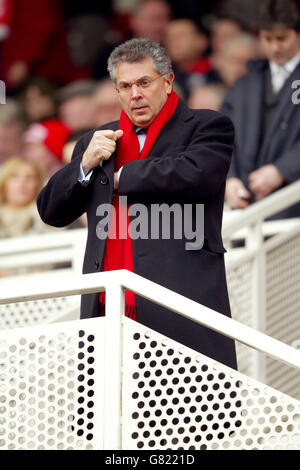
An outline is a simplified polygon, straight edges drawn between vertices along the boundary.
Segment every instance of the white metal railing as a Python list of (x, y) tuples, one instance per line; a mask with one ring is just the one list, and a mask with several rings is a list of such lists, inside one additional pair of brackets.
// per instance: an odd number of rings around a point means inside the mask
[(107, 291), (106, 311), (111, 321), (118, 311), (119, 316), (123, 314), (124, 306), (124, 290), (128, 289), (141, 296), (189, 319), (271, 356), (289, 365), (300, 369), (300, 351), (284, 344), (279, 341), (212, 310), (151, 281), (126, 270), (119, 270), (102, 273), (90, 274), (78, 276), (71, 276), (65, 279), (63, 288), (60, 281), (53, 280), (51, 287), (44, 284), (32, 286), (24, 284), (18, 288), (18, 293), (16, 294), (15, 287), (7, 288), (6, 293), (1, 295), (0, 304), (6, 304), (40, 299), (91, 293)]
[[(148, 280), (127, 271), (122, 270), (111, 272), (74, 276), (65, 279), (63, 287), (60, 280), (52, 280), (51, 287), (45, 283), (38, 285), (21, 285), (16, 293), (13, 286), (1, 294), (0, 304), (5, 304), (39, 299), (106, 291), (106, 310), (104, 340), (104, 356), (105, 360), (104, 371), (104, 416), (103, 445), (105, 449), (119, 449), (122, 445), (121, 439), (122, 419), (121, 407), (122, 387), (122, 327), (124, 319), (124, 290), (128, 289), (191, 320), (214, 330), (264, 353), (298, 370), (300, 369), (300, 351), (264, 334), (228, 318)], [(4, 331), (0, 335), (0, 346), (7, 337), (13, 333)], [(293, 410), (296, 402), (291, 402), (291, 408)], [(72, 323), (66, 323), (66, 332), (68, 327)], [(22, 344), (27, 343), (24, 338)], [(27, 333), (31, 330), (25, 329)], [(224, 370), (229, 369), (224, 366)]]
[(83, 256), (86, 242), (87, 233), (87, 229), (82, 229), (64, 230), (57, 232), (35, 235), (26, 236), (0, 240), (0, 278), (1, 272), (18, 270), (21, 271), (23, 267), (29, 272), (39, 268), (45, 268), (51, 269), (58, 264), (70, 264), (72, 271), (80, 273), (82, 269)]
[[(73, 273), (81, 274), (87, 234), (87, 229), (75, 229), (73, 230), (63, 230), (45, 234), (33, 235), (0, 240), (0, 292), (5, 292), (8, 286), (12, 284), (16, 290), (24, 283), (33, 284), (44, 282), (51, 283), (54, 278), (63, 282), (65, 277)], [(70, 297), (17, 304), (12, 304), (0, 307), (0, 329), (23, 327), (59, 321), (74, 320), (79, 317), (80, 300), (79, 296)]]
[(251, 227), (264, 220), (299, 202), (300, 202), (300, 181), (298, 181), (270, 195), (250, 206), (242, 210), (236, 211), (229, 211), (224, 217), (222, 234), (225, 239), (229, 238), (236, 232), (245, 227)]
[[(300, 337), (300, 322), (296, 314), (300, 308), (300, 299), (297, 294), (300, 280), (295, 264), (300, 263), (300, 253), (297, 248), (300, 244), (300, 218), (285, 220), (265, 222), (265, 219), (290, 206), (300, 201), (300, 182), (296, 182), (241, 211), (230, 211), (224, 213), (223, 236), (229, 248), (230, 240), (241, 239), (246, 243), (243, 248), (229, 249), (225, 257), (228, 283), (233, 318), (244, 321), (256, 329), (276, 337), (282, 341), (294, 345)], [(260, 380), (268, 382), (269, 371), (275, 367), (255, 352), (250, 362), (251, 375)], [(278, 382), (283, 381), (284, 371), (279, 368), (277, 378), (272, 371), (272, 381)], [(300, 382), (291, 381), (296, 395), (300, 397)], [(283, 292), (279, 286), (285, 286)], [(281, 291), (281, 298), (277, 295)]]
[[(240, 312), (247, 309), (245, 316), (247, 324), (261, 331), (276, 337), (277, 332), (269, 327), (269, 318), (274, 317), (270, 299), (275, 289), (268, 287), (270, 283), (269, 278), (273, 278), (269, 265), (269, 259), (274, 251), (282, 252), (285, 247), (295, 238), (300, 237), (300, 219), (271, 222), (264, 222), (264, 218), (268, 217), (300, 200), (300, 183), (294, 183), (248, 208), (242, 211), (234, 211), (224, 214), (223, 235), (225, 239), (246, 238), (246, 247), (242, 249), (231, 249), (225, 256), (233, 318), (243, 323), (244, 317)], [(55, 264), (67, 263), (71, 265), (70, 272), (80, 273), (81, 269), (87, 233), (86, 229), (77, 229), (42, 235), (0, 241), (0, 270), (19, 268), (23, 267), (33, 269), (47, 266), (50, 270)], [(300, 339), (300, 325), (297, 319), (290, 320), (289, 311), (294, 315), (294, 309), (300, 309), (297, 298), (290, 309), (282, 308), (282, 319), (278, 317), (279, 330), (284, 332), (286, 323), (293, 323), (293, 337), (290, 333), (285, 336), (278, 335), (278, 339), (289, 344), (298, 344)], [(259, 354), (253, 353), (251, 361), (251, 370), (246, 371), (258, 379), (265, 381), (267, 373), (264, 359)], [(246, 265), (248, 270), (248, 286), (249, 298), (245, 300), (239, 293), (243, 285), (243, 279), (240, 275), (241, 268), (245, 269)], [(17, 283), (16, 278), (1, 278), (0, 283), (0, 289), (6, 290), (11, 282)], [(36, 282), (36, 277), (47, 277), (48, 272), (32, 275), (28, 282)], [(293, 272), (293, 289), (297, 291), (298, 278)], [(277, 274), (277, 278), (290, 276), (287, 268), (283, 273)], [(26, 282), (27, 275), (18, 278), (18, 286)], [(61, 277), (65, 277), (69, 270), (60, 270)], [(264, 241), (266, 236), (272, 236), (270, 240)], [(56, 322), (60, 317), (51, 316)], [(295, 252), (295, 259), (299, 256)], [(300, 381), (298, 386), (300, 395)], [(48, 316), (46, 321), (51, 321)]]

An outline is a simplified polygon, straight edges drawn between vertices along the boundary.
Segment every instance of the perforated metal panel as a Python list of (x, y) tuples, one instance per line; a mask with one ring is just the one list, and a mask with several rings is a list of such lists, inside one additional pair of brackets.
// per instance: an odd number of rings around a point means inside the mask
[[(252, 315), (253, 307), (252, 268), (254, 260), (252, 260), (233, 268), (226, 264), (226, 273), (232, 318), (248, 326), (253, 327), (253, 317)], [(253, 350), (241, 344), (237, 344), (236, 346), (238, 365), (239, 371), (250, 376), (254, 376), (254, 355)]]
[(129, 319), (125, 318), (123, 378), (123, 414), (122, 445), (124, 449), (247, 449), (300, 449), (300, 406), (298, 401), (222, 365), (196, 352), (158, 334)]
[[(271, 336), (289, 345), (294, 346), (298, 344), (300, 339), (300, 233), (298, 235), (279, 245), (275, 248), (267, 252), (266, 261), (266, 301), (267, 305), (266, 312), (266, 333)], [(300, 377), (295, 371), (289, 370), (283, 365), (278, 366), (273, 360), (267, 358), (266, 365), (266, 379), (269, 384), (299, 399), (300, 399)]]
[(0, 329), (5, 329), (30, 326), (60, 321), (60, 319), (64, 320), (79, 319), (80, 313), (80, 296), (74, 296), (72, 297), (64, 297), (32, 301), (9, 304), (4, 305), (0, 305)]
[(103, 346), (104, 340), (103, 319), (97, 319), (62, 323), (52, 325), (4, 331), (0, 333), (0, 450), (9, 449), (101, 449), (103, 445), (102, 427), (103, 419)]

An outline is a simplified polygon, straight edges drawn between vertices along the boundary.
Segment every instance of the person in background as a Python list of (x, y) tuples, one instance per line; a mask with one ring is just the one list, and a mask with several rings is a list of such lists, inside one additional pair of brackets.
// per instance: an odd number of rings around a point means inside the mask
[(193, 19), (186, 18), (175, 19), (170, 21), (166, 29), (165, 40), (165, 46), (171, 58), (175, 75), (175, 79), (185, 95), (186, 98), (197, 85), (202, 85), (205, 81), (204, 76), (211, 70), (211, 66), (206, 54), (209, 44), (209, 40), (206, 33)]
[(217, 13), (213, 19), (210, 26), (210, 40), (211, 52), (212, 58), (220, 49), (225, 41), (239, 33), (245, 32), (249, 32), (247, 26), (241, 22), (241, 20), (228, 12), (222, 11), (224, 12)]
[[(226, 187), (226, 200), (231, 209), (243, 209), (251, 203), (262, 199), (273, 192), (300, 178), (300, 106), (292, 102), (293, 84), (300, 77), (300, 6), (298, 0), (264, 0), (259, 3), (257, 22), (260, 40), (266, 59), (250, 62), (248, 74), (240, 79), (229, 91), (221, 108), (222, 112), (231, 118), (235, 126), (236, 138), (235, 149)], [(273, 216), (277, 219), (300, 216), (300, 204), (297, 204)]]
[(111, 52), (115, 47), (126, 39), (135, 38), (146, 38), (164, 44), (164, 39), (166, 28), (172, 16), (172, 9), (169, 3), (165, 0), (140, 0), (134, 10), (130, 13), (128, 22), (129, 24), (129, 31), (126, 35), (126, 38), (122, 37), (117, 41), (112, 42), (103, 47), (99, 53), (92, 68), (92, 77), (97, 80), (104, 78), (108, 78), (107, 69), (107, 61)]
[(41, 121), (56, 117), (56, 105), (54, 96), (56, 88), (52, 83), (42, 78), (33, 78), (28, 84), (20, 95), (18, 99), (23, 108), (26, 118), (29, 123)]
[(119, 119), (121, 112), (121, 106), (118, 98), (118, 94), (115, 89), (110, 79), (104, 79), (99, 82), (97, 86), (93, 97), (96, 107), (96, 126), (100, 126), (108, 122), (111, 122)]
[(22, 135), (26, 127), (26, 121), (21, 107), (18, 102), (10, 98), (11, 99), (7, 99), (6, 104), (0, 105), (0, 166), (11, 157), (20, 153), (22, 148)]
[(94, 94), (96, 87), (96, 82), (89, 80), (78, 81), (73, 82), (59, 89), (56, 94), (56, 98), (58, 109), (58, 118), (73, 131), (79, 130), (83, 128), (93, 128), (96, 124), (96, 106), (94, 98)]
[(26, 234), (41, 233), (51, 229), (41, 221), (36, 208), (36, 198), (44, 183), (44, 174), (39, 166), (20, 157), (13, 157), (3, 165), (2, 171), (0, 177), (0, 238), (18, 237)]
[(63, 147), (62, 154), (62, 159), (64, 163), (65, 164), (69, 164), (71, 161), (72, 154), (76, 144), (80, 138), (84, 136), (87, 133), (93, 129), (89, 129), (87, 128), (85, 129), (80, 129), (76, 131), (71, 132), (66, 141)]
[(255, 60), (261, 58), (261, 50), (257, 38), (248, 33), (239, 33), (227, 39), (226, 39), (215, 54), (213, 62), (213, 70), (206, 77), (208, 82), (220, 81), (222, 83), (228, 88), (233, 86), (236, 80), (247, 74), (248, 70), (248, 61)]
[(69, 81), (87, 77), (89, 72), (85, 68), (75, 67), (71, 61), (66, 38), (66, 31), (61, 0), (55, 0), (17, 0), (12, 0), (12, 11), (10, 23), (10, 35), (3, 41), (1, 66), (2, 72), (2, 78), (5, 82), (8, 90), (13, 93), (22, 88), (31, 77), (43, 77), (53, 82), (59, 86), (68, 83)]
[(170, 5), (164, 0), (141, 0), (131, 16), (130, 23), (130, 28), (133, 37), (140, 38), (146, 38), (156, 42), (163, 43), (166, 29), (171, 18), (172, 13)]
[(0, 43), (8, 37), (10, 33), (10, 26), (12, 14), (12, 0), (0, 0)]
[(4, 76), (3, 75), (2, 64), (2, 49), (3, 41), (5, 41), (8, 37), (10, 33), (10, 28), (12, 13), (12, 0), (0, 0), (0, 77)]
[(227, 89), (223, 84), (219, 83), (210, 83), (197, 88), (190, 94), (186, 104), (192, 109), (210, 109), (218, 112), (224, 100), (227, 90)]
[(67, 140), (70, 133), (70, 129), (56, 118), (39, 123), (31, 124), (24, 134), (23, 137), (23, 148), (22, 155), (29, 161), (41, 166), (48, 178), (59, 169), (63, 166), (62, 157), (63, 148)]

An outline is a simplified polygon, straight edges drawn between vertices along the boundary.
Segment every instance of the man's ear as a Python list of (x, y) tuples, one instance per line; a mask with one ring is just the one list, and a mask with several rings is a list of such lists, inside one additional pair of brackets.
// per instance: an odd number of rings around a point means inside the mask
[(167, 94), (169, 95), (171, 93), (172, 89), (173, 83), (175, 76), (173, 72), (172, 71), (166, 79), (165, 77), (166, 82), (166, 86)]

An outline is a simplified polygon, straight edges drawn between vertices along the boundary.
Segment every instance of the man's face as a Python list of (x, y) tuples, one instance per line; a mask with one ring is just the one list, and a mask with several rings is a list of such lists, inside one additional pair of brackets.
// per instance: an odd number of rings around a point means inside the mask
[(65, 123), (73, 130), (78, 130), (84, 128), (92, 128), (96, 126), (96, 107), (94, 101), (90, 95), (79, 95), (68, 99), (62, 103), (59, 107), (59, 116), (61, 120)]
[(291, 29), (287, 29), (283, 27), (278, 27), (271, 30), (260, 30), (260, 39), (263, 51), (268, 60), (272, 61), (278, 65), (283, 65), (294, 57), (300, 50), (300, 34), (295, 30)]
[(116, 87), (120, 90), (120, 85), (131, 84), (138, 80), (145, 79), (153, 80), (147, 88), (143, 88), (133, 85), (127, 93), (119, 92), (119, 99), (123, 109), (133, 124), (139, 127), (146, 128), (152, 123), (166, 102), (168, 97), (172, 90), (172, 85), (174, 78), (173, 72), (166, 78), (159, 75), (154, 68), (153, 59), (150, 57), (138, 62), (132, 63), (122, 62), (116, 65)]
[(248, 69), (248, 61), (253, 60), (258, 58), (258, 54), (255, 45), (247, 44), (237, 41), (227, 45), (228, 42), (225, 42), (220, 55), (218, 65), (218, 70), (226, 86), (232, 87), (236, 81), (238, 79), (247, 73)]
[(20, 125), (16, 123), (9, 124), (0, 124), (0, 162), (3, 162), (15, 154), (17, 154), (21, 151), (22, 145), (21, 134), (22, 136), (22, 130)]
[(153, 0), (140, 5), (140, 6), (137, 10), (133, 15), (131, 19), (131, 28), (133, 32), (134, 37), (146, 38), (154, 41), (161, 42), (163, 41), (164, 34), (171, 15), (169, 6), (167, 2)]
[(165, 41), (168, 52), (172, 59), (175, 63), (189, 61), (195, 61), (204, 53), (208, 46), (208, 41), (205, 35), (198, 32), (192, 21), (184, 19), (180, 19), (171, 21), (166, 29), (166, 41)]
[(24, 163), (19, 166), (10, 176), (5, 183), (4, 188), (4, 201), (13, 207), (22, 207), (27, 205), (34, 201), (34, 200), (37, 195), (39, 187), (39, 179), (36, 171), (30, 163)]
[(241, 32), (241, 27), (235, 21), (227, 19), (219, 19), (214, 22), (212, 26), (211, 37), (211, 42), (213, 53), (217, 53), (220, 49), (226, 40)]
[(121, 110), (121, 106), (113, 85), (111, 80), (100, 85), (95, 93), (93, 98), (96, 106), (96, 125), (101, 126), (106, 123), (118, 120), (120, 117)]

